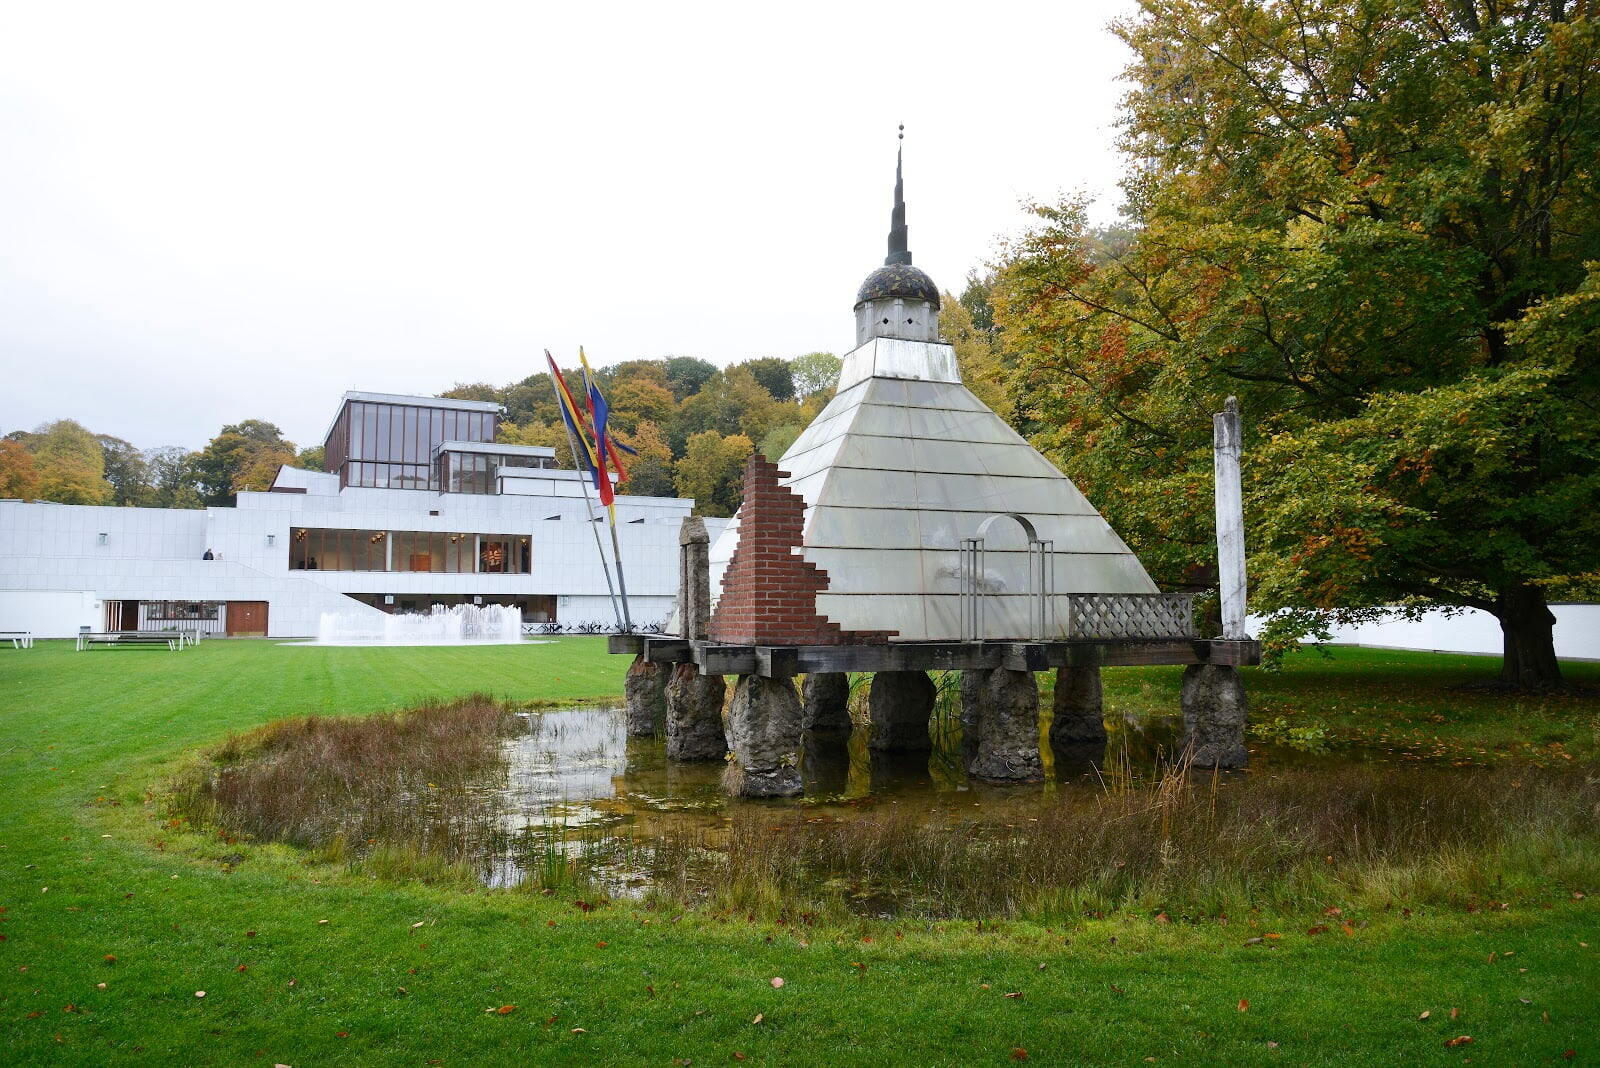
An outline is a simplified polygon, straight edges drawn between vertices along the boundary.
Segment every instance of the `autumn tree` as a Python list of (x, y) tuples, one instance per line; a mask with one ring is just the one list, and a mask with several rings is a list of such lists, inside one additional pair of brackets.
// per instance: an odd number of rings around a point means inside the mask
[(149, 473), (142, 452), (125, 440), (109, 435), (95, 435), (102, 449), (106, 481), (112, 486), (112, 504), (123, 506), (147, 505), (150, 497)]
[(674, 497), (673, 457), (661, 427), (655, 422), (644, 420), (639, 422), (627, 441), (636, 451), (638, 455), (627, 460), (628, 479), (623, 488), (632, 495)]
[(41, 482), (39, 472), (32, 455), (20, 440), (0, 440), (0, 499), (18, 499), (26, 501), (32, 500), (40, 496)]
[(736, 366), (748, 371), (755, 380), (775, 399), (779, 401), (793, 400), (796, 394), (796, 388), (791, 367), (789, 361), (776, 357), (763, 357), (744, 361)]
[(150, 506), (166, 508), (197, 508), (202, 506), (195, 463), (197, 454), (181, 447), (169, 446), (144, 450), (143, 457), (148, 474)]
[(74, 420), (60, 420), (37, 428), (29, 443), (39, 477), (38, 495), (40, 499), (68, 504), (102, 505), (112, 503), (115, 491), (106, 479), (105, 459), (100, 443), (91, 432)]
[(1144, 0), (1141, 14), (1116, 27), (1135, 53), (1124, 120), (1131, 232), (1120, 246), (1089, 228), (1078, 203), (1038, 207), (1038, 226), (1012, 249), (994, 300), (1003, 345), (1018, 362), (1009, 384), (1051, 452), (1166, 582), (1179, 582), (1211, 559), (1209, 413), (1237, 394), (1247, 414), (1247, 524), (1255, 611), (1276, 612), (1280, 638), (1388, 608), (1477, 607), (1498, 617), (1504, 636), (1503, 683), (1536, 690), (1560, 685), (1548, 599), (1592, 590), (1600, 569), (1600, 139), (1598, 29), (1580, 2), (1375, 3), (1369, 0)]
[(667, 357), (664, 362), (668, 385), (677, 399), (681, 401), (699, 392), (704, 384), (717, 372), (717, 368), (708, 361), (699, 358), (684, 356)]
[(207, 505), (233, 505), (237, 493), (244, 490), (263, 490), (269, 487), (280, 466), (294, 464), (296, 455), (294, 443), (284, 440), (281, 430), (274, 424), (260, 420), (246, 420), (226, 426), (193, 458), (193, 468), (202, 502)]
[(679, 497), (694, 497), (699, 514), (711, 516), (731, 516), (738, 508), (742, 494), (742, 469), (746, 459), (755, 449), (750, 438), (737, 434), (725, 436), (713, 431), (704, 431), (692, 435), (688, 440), (684, 456), (678, 461), (673, 475)]
[(792, 358), (789, 363), (795, 394), (802, 398), (833, 389), (837, 383), (842, 366), (842, 360), (829, 352), (813, 352)]

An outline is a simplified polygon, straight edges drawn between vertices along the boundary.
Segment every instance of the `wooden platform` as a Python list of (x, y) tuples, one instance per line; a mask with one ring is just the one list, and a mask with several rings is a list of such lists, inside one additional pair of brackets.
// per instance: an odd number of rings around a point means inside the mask
[(801, 673), (907, 670), (955, 670), (1004, 668), (1032, 671), (1063, 667), (1212, 664), (1226, 666), (1246, 666), (1260, 663), (1260, 644), (1253, 640), (1195, 639), (1125, 639), (1049, 641), (923, 642), (822, 646), (741, 646), (663, 636), (620, 634), (608, 638), (609, 653), (643, 656), (648, 663), (693, 663), (705, 674), (786, 677)]

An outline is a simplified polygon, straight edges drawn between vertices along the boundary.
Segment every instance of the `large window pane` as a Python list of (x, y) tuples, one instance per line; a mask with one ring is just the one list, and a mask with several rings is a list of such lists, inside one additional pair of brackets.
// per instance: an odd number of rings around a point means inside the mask
[(349, 457), (358, 458), (364, 455), (363, 451), (365, 438), (364, 433), (364, 419), (366, 404), (357, 402), (351, 402), (345, 417), (348, 421), (349, 431)]

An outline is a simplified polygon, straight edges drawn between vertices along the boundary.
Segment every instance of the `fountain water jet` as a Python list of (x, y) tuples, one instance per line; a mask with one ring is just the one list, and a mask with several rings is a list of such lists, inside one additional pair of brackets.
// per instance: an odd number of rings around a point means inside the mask
[(323, 613), (320, 618), (316, 645), (412, 645), (507, 644), (521, 642), (521, 610), (515, 606), (458, 604), (452, 606), (434, 605), (428, 613), (410, 612), (384, 615), (377, 619), (366, 613)]

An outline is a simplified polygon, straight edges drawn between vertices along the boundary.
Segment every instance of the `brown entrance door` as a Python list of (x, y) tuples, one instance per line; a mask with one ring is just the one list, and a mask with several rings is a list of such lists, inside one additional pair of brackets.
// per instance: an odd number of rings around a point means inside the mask
[(119, 630), (137, 630), (139, 626), (139, 606), (140, 602), (136, 601), (125, 600), (120, 602), (120, 613)]
[(265, 636), (267, 632), (268, 608), (267, 602), (253, 601), (229, 601), (226, 605), (226, 635), (231, 636)]

